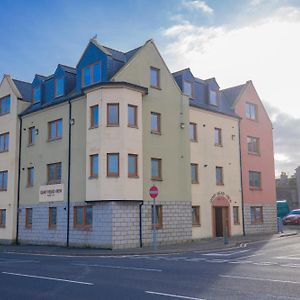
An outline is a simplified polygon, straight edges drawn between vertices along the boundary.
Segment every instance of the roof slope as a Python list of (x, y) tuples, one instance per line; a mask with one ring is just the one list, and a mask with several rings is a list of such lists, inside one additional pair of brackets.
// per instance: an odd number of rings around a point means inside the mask
[(236, 100), (242, 91), (245, 87), (246, 84), (244, 84), (236, 86), (221, 90), (222, 95), (224, 95), (227, 102), (230, 106), (231, 107), (233, 106)]
[(22, 97), (22, 100), (29, 102), (33, 101), (32, 100), (32, 87), (30, 83), (14, 79), (13, 80), (13, 81), (18, 89)]

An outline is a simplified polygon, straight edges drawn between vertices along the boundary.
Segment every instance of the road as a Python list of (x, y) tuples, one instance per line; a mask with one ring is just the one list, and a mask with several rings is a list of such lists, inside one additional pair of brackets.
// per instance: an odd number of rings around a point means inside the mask
[(228, 299), (232, 300), (237, 299), (300, 299), (300, 236), (292, 236), (266, 242), (251, 244), (244, 248), (236, 248), (224, 251), (210, 252), (196, 252), (165, 255), (153, 255), (87, 257), (53, 256), (30, 254), (19, 254), (2, 250), (0, 254), (0, 300), (69, 299), (151, 299), (155, 300), (182, 299)]

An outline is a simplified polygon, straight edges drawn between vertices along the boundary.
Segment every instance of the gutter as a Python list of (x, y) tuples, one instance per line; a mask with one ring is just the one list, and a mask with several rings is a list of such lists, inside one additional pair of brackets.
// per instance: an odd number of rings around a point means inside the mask
[(71, 181), (70, 183), (71, 169), (71, 154), (72, 128), (73, 123), (72, 114), (72, 108), (71, 99), (68, 100), (69, 108), (69, 115), (68, 122), (69, 126), (68, 147), (68, 175), (67, 194), (67, 235), (66, 246), (69, 247), (69, 243), (70, 227), (70, 187)]
[(238, 127), (239, 135), (239, 147), (240, 165), (240, 177), (241, 191), (241, 195), (242, 213), (242, 218), (243, 236), (245, 236), (246, 235), (245, 230), (245, 214), (244, 203), (243, 186), (243, 179), (242, 162), (241, 144), (241, 138), (240, 127), (241, 119), (239, 119)]
[(20, 197), (20, 184), (21, 178), (20, 180), (21, 172), (21, 154), (22, 136), (22, 118), (23, 117), (19, 116), (20, 125), (19, 132), (19, 151), (18, 156), (19, 154), (18, 161), (18, 174), (17, 193), (17, 209), (16, 222), (17, 220), (16, 227), (16, 239), (15, 241), (18, 246), (19, 242), (19, 215)]

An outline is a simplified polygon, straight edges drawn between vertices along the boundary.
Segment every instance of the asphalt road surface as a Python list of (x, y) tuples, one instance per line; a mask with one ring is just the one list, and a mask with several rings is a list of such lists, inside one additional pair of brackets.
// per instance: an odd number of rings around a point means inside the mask
[(300, 236), (293, 236), (267, 242), (261, 242), (249, 245), (244, 248), (236, 248), (224, 251), (208, 252), (196, 252), (167, 255), (148, 255), (109, 257), (80, 257), (27, 254), (19, 254), (2, 250), (0, 254), (0, 300), (71, 299), (108, 299), (139, 299), (167, 300), (172, 299), (231, 299), (300, 299)]

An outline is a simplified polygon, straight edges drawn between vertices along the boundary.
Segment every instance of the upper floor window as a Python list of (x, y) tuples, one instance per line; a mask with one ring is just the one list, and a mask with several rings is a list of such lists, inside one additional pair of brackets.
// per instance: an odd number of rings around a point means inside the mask
[(119, 177), (119, 153), (108, 153), (107, 156), (107, 176), (110, 177)]
[(249, 183), (250, 189), (260, 189), (261, 187), (261, 172), (253, 171), (249, 171)]
[(6, 224), (6, 209), (0, 209), (0, 226), (1, 228), (5, 228)]
[(239, 207), (237, 206), (233, 206), (233, 220), (235, 225), (239, 225), (240, 224), (239, 217)]
[(156, 68), (152, 67), (150, 69), (150, 86), (156, 88), (160, 88), (160, 70)]
[(137, 125), (137, 106), (133, 105), (128, 105), (128, 126), (131, 127), (135, 127), (136, 129)]
[(255, 104), (251, 103), (246, 103), (246, 116), (248, 119), (255, 120), (257, 119), (257, 106)]
[(192, 123), (192, 121), (189, 125), (189, 135), (190, 141), (196, 142), (197, 140), (197, 125), (196, 123)]
[(0, 115), (2, 115), (6, 114), (10, 112), (10, 95), (7, 96), (0, 99)]
[(99, 125), (99, 106), (97, 105), (95, 105), (90, 107), (90, 128), (97, 128)]
[(160, 134), (161, 132), (161, 114), (159, 113), (151, 112), (151, 133), (155, 133)]
[(90, 155), (90, 178), (96, 178), (98, 177), (99, 167), (99, 159), (98, 154), (93, 154), (95, 155)]
[(48, 184), (60, 184), (61, 182), (61, 164), (60, 162), (58, 163), (48, 164), (47, 167), (47, 173), (48, 181), (47, 179)]
[(34, 126), (32, 127), (30, 127), (28, 131), (28, 145), (33, 145), (35, 144), (36, 136), (36, 130)]
[(60, 79), (56, 79), (55, 82), (55, 97), (59, 97), (64, 95), (64, 79), (62, 78), (58, 78)]
[(62, 119), (57, 119), (59, 120), (52, 121), (48, 123), (48, 140), (54, 140), (62, 138)]
[(194, 184), (199, 183), (198, 178), (198, 164), (196, 164), (192, 163), (191, 166), (191, 172), (192, 184)]
[(41, 100), (41, 86), (40, 86), (33, 88), (33, 102), (40, 102)]
[(192, 89), (192, 83), (187, 81), (184, 81), (183, 84), (183, 92), (187, 95), (191, 97), (192, 97), (193, 92)]
[(0, 191), (7, 191), (8, 179), (8, 171), (1, 171), (0, 174)]
[(128, 154), (128, 177), (138, 177), (138, 155), (134, 154)]
[(218, 105), (217, 92), (212, 90), (210, 90), (209, 93), (209, 103), (212, 105), (216, 106)]
[(259, 138), (249, 136), (247, 137), (247, 141), (248, 153), (251, 154), (259, 154)]
[(102, 63), (98, 62), (94, 64), (86, 67), (82, 69), (82, 86), (85, 87), (95, 83), (97, 83), (101, 81), (101, 64)]
[(218, 167), (217, 165), (216, 170), (216, 184), (218, 185), (222, 185), (224, 184), (223, 175), (223, 167)]
[(119, 104), (117, 103), (111, 103), (107, 104), (107, 126), (119, 126)]
[(214, 144), (217, 146), (222, 146), (222, 130), (219, 128), (215, 128), (214, 131)]
[(9, 150), (9, 133), (5, 133), (0, 135), (0, 152), (5, 152)]
[(34, 167), (29, 167), (27, 170), (28, 175), (27, 176), (27, 187), (32, 187), (34, 184)]
[(151, 158), (151, 179), (154, 180), (162, 180), (162, 160), (157, 158)]

